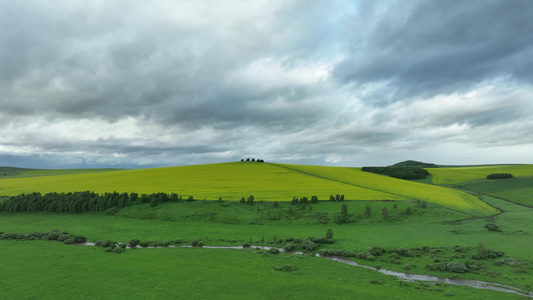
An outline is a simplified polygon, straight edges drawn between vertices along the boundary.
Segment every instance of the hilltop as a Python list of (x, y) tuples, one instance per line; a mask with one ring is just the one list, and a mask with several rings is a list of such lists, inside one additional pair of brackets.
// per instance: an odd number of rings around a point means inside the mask
[(435, 164), (422, 162), (411, 160), (405, 160), (407, 161), (400, 162), (392, 165), (392, 166), (397, 167), (410, 167), (429, 168), (438, 168), (439, 166)]

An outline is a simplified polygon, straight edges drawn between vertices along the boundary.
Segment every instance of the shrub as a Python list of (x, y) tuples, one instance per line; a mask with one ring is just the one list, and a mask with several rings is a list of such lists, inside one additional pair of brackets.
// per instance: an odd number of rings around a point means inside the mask
[(501, 259), (497, 260), (495, 260), (494, 263), (495, 266), (501, 266), (505, 265), (505, 260)]
[(376, 259), (375, 257), (372, 253), (368, 252), (360, 252), (356, 254), (356, 257), (360, 259), (364, 259), (370, 261), (374, 261)]
[(397, 253), (391, 253), (389, 256), (390, 259), (395, 259), (393, 260), (399, 259), (401, 258), (399, 254)]
[(117, 248), (113, 249), (113, 252), (118, 253), (123, 253), (125, 251), (124, 248), (120, 247), (115, 247)]
[(103, 241), (100, 245), (102, 247), (110, 247), (110, 246), (115, 244), (116, 243), (110, 240), (105, 240), (107, 241)]
[(277, 248), (271, 247), (273, 248), (270, 248), (269, 252), (272, 254), (279, 254), (280, 252), (281, 251)]
[(310, 240), (305, 240), (301, 245), (301, 249), (303, 249), (305, 251), (314, 251), (318, 246), (317, 244)]
[(181, 239), (175, 239), (174, 242), (176, 244), (182, 244), (183, 242), (183, 240)]
[(57, 240), (60, 235), (60, 233), (55, 231), (52, 231), (48, 233), (45, 237), (46, 239), (51, 240)]
[(427, 265), (424, 267), (428, 270), (437, 271), (444, 271), (446, 270), (446, 266), (442, 263), (437, 263), (435, 264), (431, 265)]
[(333, 231), (332, 229), (328, 229), (326, 235), (326, 239), (332, 239), (333, 237)]
[(5, 240), (9, 240), (13, 239), (20, 240), (25, 239), (25, 235), (24, 234), (16, 233), (3, 233), (1, 237), (0, 238), (1, 239)]
[(158, 241), (154, 243), (154, 246), (157, 247), (167, 247), (171, 244), (170, 243), (169, 241)]
[(56, 239), (59, 241), (63, 242), (71, 237), (67, 234), (62, 234)]
[(112, 252), (113, 250), (113, 248), (109, 247), (108, 247), (104, 250), (107, 252)]
[(64, 244), (73, 244), (75, 243), (74, 240), (75, 239), (69, 238), (65, 240), (64, 239)]
[(246, 242), (241, 246), (244, 248), (250, 248), (251, 246), (251, 244), (247, 242)]
[(464, 247), (460, 246), (454, 246), (454, 251), (457, 252), (464, 253), (466, 250)]
[(370, 253), (374, 256), (380, 256), (384, 253), (386, 252), (385, 248), (384, 248), (380, 246), (374, 246), (366, 249), (366, 251)]
[(284, 245), (286, 246), (283, 247), (285, 251), (290, 252), (297, 249), (296, 245), (294, 243), (290, 242)]
[(103, 242), (104, 241), (99, 240), (95, 242), (95, 246), (101, 246)]
[(464, 265), (462, 263), (456, 262), (448, 262), (445, 267), (447, 271), (457, 273), (464, 273), (468, 271), (468, 268)]
[(75, 243), (83, 243), (87, 242), (87, 238), (84, 236), (78, 235), (76, 235), (72, 238)]
[(504, 252), (503, 252), (499, 250), (489, 250), (487, 254), (487, 257), (490, 258), (496, 258), (504, 256)]
[(138, 244), (139, 245), (140, 244), (140, 240), (136, 239), (131, 239), (130, 241), (129, 239), (128, 246), (131, 248), (136, 248)]
[(356, 255), (356, 253), (354, 251), (350, 250), (342, 250), (342, 253), (341, 251), (340, 256), (345, 257), (355, 257)]
[(152, 242), (148, 241), (143, 241), (145, 242), (140, 242), (139, 245), (144, 248), (152, 246)]
[(498, 227), (499, 226), (493, 223), (488, 223), (490, 224), (486, 224), (485, 227), (489, 231), (494, 231), (501, 232), (501, 229)]
[(470, 270), (478, 270), (486, 267), (482, 264), (476, 261), (467, 260), (465, 263), (465, 266)]

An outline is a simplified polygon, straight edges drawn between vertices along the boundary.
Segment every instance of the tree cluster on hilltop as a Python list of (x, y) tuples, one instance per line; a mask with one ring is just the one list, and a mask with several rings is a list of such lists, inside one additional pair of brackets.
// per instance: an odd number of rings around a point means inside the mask
[(254, 158), (247, 158), (246, 160), (242, 159), (241, 158), (241, 162), (257, 162), (264, 163), (264, 160), (262, 159), (257, 159), (257, 160)]

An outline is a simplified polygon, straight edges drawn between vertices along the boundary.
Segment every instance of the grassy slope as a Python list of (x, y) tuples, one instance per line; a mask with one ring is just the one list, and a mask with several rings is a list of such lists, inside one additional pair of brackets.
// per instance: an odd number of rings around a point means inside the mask
[(236, 162), (238, 163), (229, 163), (135, 170), (126, 170), (109, 172), (9, 179), (0, 180), (0, 195), (14, 195), (37, 191), (42, 193), (55, 192), (83, 191), (88, 190), (101, 193), (114, 191), (121, 192), (151, 193), (158, 192), (175, 192), (186, 197), (192, 195), (198, 199), (217, 199), (221, 197), (225, 200), (235, 200), (252, 195), (258, 200), (278, 200), (285, 201), (298, 197), (317, 195), (321, 199), (328, 199), (331, 194), (344, 194), (346, 200), (403, 200), (418, 199), (443, 205), (458, 210), (478, 215), (494, 214), (494, 210), (471, 195), (445, 188), (406, 181), (360, 171), (360, 168), (347, 168)]
[[(462, 167), (427, 169), (432, 175), (432, 182), (436, 184), (449, 185), (453, 185), (460, 189), (471, 191), (475, 193), (482, 193), (502, 198), (523, 204), (533, 206), (533, 200), (531, 196), (533, 193), (533, 165), (500, 165), (496, 166)], [(515, 178), (502, 180), (487, 180), (485, 176), (492, 173), (512, 173)]]
[(501, 180), (478, 180), (471, 182), (464, 183), (456, 187), (463, 189), (479, 193), (489, 194), (493, 196), (502, 198), (526, 205), (533, 206), (533, 177), (514, 177), (516, 178)]
[(432, 182), (435, 184), (444, 185), (448, 185), (464, 183), (476, 180), (485, 180), (486, 176), (492, 173), (510, 173), (517, 177), (526, 177), (533, 176), (533, 165), (500, 165), (496, 166), (489, 166), (467, 167), (436, 168), (427, 169), (432, 176)]
[(400, 195), (409, 199), (416, 199), (431, 202), (461, 211), (477, 214), (488, 214), (495, 213), (495, 211), (475, 197), (456, 190), (409, 181), (397, 179), (386, 176), (363, 172), (358, 168), (326, 167), (299, 165), (285, 165), (286, 167), (315, 176), (356, 186), (363, 186), (369, 189), (384, 191), (393, 195)]

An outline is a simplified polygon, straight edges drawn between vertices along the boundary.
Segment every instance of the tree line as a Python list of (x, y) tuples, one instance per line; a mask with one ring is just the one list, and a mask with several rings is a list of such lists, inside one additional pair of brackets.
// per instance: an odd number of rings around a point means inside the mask
[[(41, 193), (37, 192), (10, 197), (0, 204), (0, 211), (11, 212), (48, 212), (71, 213), (79, 213), (98, 212), (118, 209), (135, 204), (148, 203), (152, 206), (156, 206), (160, 203), (169, 201), (174, 202), (178, 202), (184, 199), (176, 193), (168, 194), (163, 192), (148, 194), (143, 194), (140, 196), (136, 193), (120, 193), (116, 192), (100, 194), (89, 191), (83, 192), (75, 192), (61, 193), (53, 192), (42, 195)], [(195, 201), (194, 196), (189, 196), (185, 201)]]
[(430, 173), (426, 170), (418, 167), (400, 167), (390, 166), (384, 167), (366, 166), (362, 167), (362, 171), (386, 175), (396, 178), (409, 180), (420, 179), (425, 179), (428, 174)]
[(245, 162), (243, 161), (250, 162), (259, 162), (264, 163), (264, 160), (262, 159), (257, 159), (257, 160), (254, 158), (250, 159), (250, 158), (245, 159), (247, 160), (241, 159), (241, 162)]
[(509, 173), (493, 173), (486, 176), (486, 178), (490, 180), (499, 179), (504, 179), (513, 178), (513, 175)]

